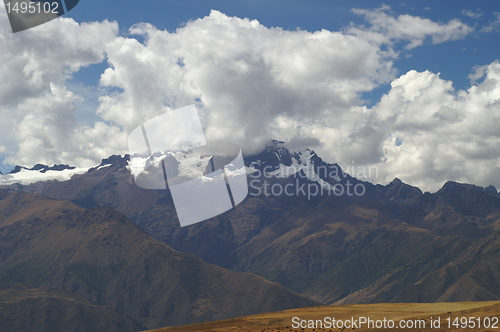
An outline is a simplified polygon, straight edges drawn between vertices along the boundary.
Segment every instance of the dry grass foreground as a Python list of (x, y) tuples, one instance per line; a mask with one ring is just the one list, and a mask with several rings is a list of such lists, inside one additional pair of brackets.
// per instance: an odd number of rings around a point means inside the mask
[[(267, 332), (287, 331), (298, 332), (313, 331), (317, 332), (324, 331), (352, 331), (352, 328), (292, 328), (292, 317), (298, 317), (305, 320), (321, 320), (325, 317), (332, 317), (343, 320), (362, 317), (369, 317), (373, 320), (381, 319), (394, 320), (397, 325), (400, 320), (421, 319), (426, 320), (426, 328), (405, 329), (401, 328), (369, 328), (365, 327), (354, 329), (358, 331), (458, 331), (500, 331), (500, 321), (496, 329), (483, 327), (467, 328), (463, 329), (454, 327), (448, 328), (446, 319), (450, 317), (452, 322), (457, 317), (475, 317), (475, 321), (479, 316), (482, 322), (485, 317), (500, 317), (500, 301), (487, 301), (483, 302), (412, 303), (367, 304), (361, 305), (331, 306), (324, 306), (296, 309), (210, 322), (194, 324), (184, 326), (164, 328), (148, 332), (195, 332), (206, 331), (210, 332), (231, 331)], [(441, 328), (430, 328), (430, 317), (434, 320), (440, 317), (441, 321)]]

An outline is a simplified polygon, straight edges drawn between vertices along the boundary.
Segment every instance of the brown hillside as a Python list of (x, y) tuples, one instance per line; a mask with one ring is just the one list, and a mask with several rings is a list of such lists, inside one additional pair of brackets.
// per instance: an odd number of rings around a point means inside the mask
[[(165, 328), (147, 332), (198, 332), (202, 331), (207, 332), (239, 331), (254, 332), (267, 332), (290, 331), (294, 332), (349, 331), (353, 330), (358, 331), (415, 331), (419, 332), (428, 331), (497, 331), (500, 327), (500, 323), (496, 324), (497, 328), (477, 328), (463, 328), (452, 325), (456, 318), (467, 317), (467, 319), (474, 317), (476, 324), (478, 317), (481, 323), (487, 322), (500, 315), (500, 302), (466, 302), (444, 303), (413, 303), (379, 304), (337, 306), (325, 306), (290, 310), (237, 318), (233, 319), (171, 328)], [(369, 318), (374, 321), (386, 319), (395, 321), (396, 327), (402, 319), (407, 325), (411, 319), (412, 324), (425, 324), (423, 328), (396, 328), (398, 329), (368, 327), (367, 323), (362, 327), (354, 329), (342, 329), (325, 327), (313, 328), (294, 328), (293, 317), (298, 317), (300, 321), (305, 319), (307, 325), (311, 321), (322, 320), (326, 317), (332, 317), (338, 320), (348, 320), (364, 317)], [(430, 328), (431, 319), (435, 322), (439, 317), (442, 327)], [(450, 328), (448, 328), (447, 318), (450, 318)], [(425, 322), (414, 322), (417, 320), (424, 320)]]
[(111, 307), (118, 312), (129, 316), (143, 326), (150, 328), (183, 324), (312, 305), (317, 303), (292, 292), (277, 284), (251, 274), (232, 272), (204, 262), (192, 255), (181, 253), (163, 243), (153, 239), (121, 214), (109, 207), (85, 209), (68, 202), (63, 202), (28, 193), (18, 193), (4, 196), (0, 201), (0, 284), (9, 285), (22, 282), (32, 287), (47, 287), (71, 292), (94, 305)]
[(133, 332), (142, 328), (129, 317), (120, 314), (113, 309), (108, 307), (94, 305), (74, 294), (66, 291), (44, 288), (30, 288), (23, 284), (16, 284), (11, 287), (0, 286), (0, 331), (5, 332), (19, 331), (42, 332), (46, 331), (57, 332), (77, 331), (122, 332)]

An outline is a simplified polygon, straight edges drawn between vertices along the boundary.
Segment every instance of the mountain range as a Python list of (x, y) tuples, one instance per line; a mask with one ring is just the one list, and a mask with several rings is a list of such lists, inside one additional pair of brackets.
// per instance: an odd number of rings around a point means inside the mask
[[(500, 300), (500, 196), (495, 188), (448, 182), (437, 193), (429, 193), (395, 179), (387, 185), (376, 185), (356, 179), (343, 171), (339, 165), (326, 163), (312, 151), (291, 152), (274, 140), (260, 154), (245, 156), (250, 193), (242, 203), (224, 214), (188, 227), (179, 226), (172, 198), (168, 190), (147, 190), (137, 187), (128, 168), (128, 156), (113, 156), (92, 168), (65, 181), (52, 180), (2, 186), (0, 206), (0, 283), (8, 287), (25, 287), (29, 290), (45, 287), (79, 297), (86, 306), (102, 306), (110, 317), (116, 314), (123, 326), (155, 328), (320, 304), (334, 304)], [(49, 169), (42, 165), (31, 172)]]

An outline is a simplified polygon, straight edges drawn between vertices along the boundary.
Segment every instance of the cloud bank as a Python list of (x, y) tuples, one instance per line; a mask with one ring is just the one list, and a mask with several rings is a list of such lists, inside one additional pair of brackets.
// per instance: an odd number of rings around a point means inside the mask
[[(401, 48), (409, 50), (425, 43), (441, 43), (467, 37), (473, 29), (458, 20), (442, 23), (408, 15), (394, 16), (387, 6), (371, 11), (358, 9), (353, 11), (366, 19), (366, 26), (352, 24), (341, 31), (291, 31), (266, 27), (254, 20), (231, 17), (215, 11), (172, 32), (162, 31), (147, 23), (136, 24), (123, 36), (115, 22), (77, 23), (70, 19), (60, 18), (44, 26), (12, 35), (5, 13), (0, 15), (0, 59), (4, 65), (0, 69), (0, 125), (3, 133), (0, 145), (6, 163), (30, 166), (36, 163), (65, 163), (83, 167), (93, 165), (112, 154), (127, 153), (127, 135), (138, 125), (169, 110), (196, 103), (200, 111), (207, 138), (212, 141), (229, 141), (239, 144), (247, 153), (256, 152), (268, 139), (280, 139), (297, 148), (310, 143), (323, 159), (343, 165), (377, 165), (380, 178), (369, 180), (385, 184), (396, 177), (427, 190), (436, 190), (445, 180), (455, 180), (483, 185), (493, 184), (500, 187), (500, 181), (495, 176), (500, 168), (498, 119), (500, 64), (496, 62), (476, 69), (471, 78), (475, 83), (466, 91), (455, 91), (451, 83), (441, 79), (437, 73), (411, 71), (398, 77), (393, 64)], [(87, 66), (103, 62), (109, 65), (97, 82), (101, 93), (96, 111), (98, 121), (87, 124), (76, 119), (76, 104), (84, 102), (68, 83), (72, 75)], [(372, 108), (365, 107), (360, 95), (384, 84), (391, 84), (391, 90)]]

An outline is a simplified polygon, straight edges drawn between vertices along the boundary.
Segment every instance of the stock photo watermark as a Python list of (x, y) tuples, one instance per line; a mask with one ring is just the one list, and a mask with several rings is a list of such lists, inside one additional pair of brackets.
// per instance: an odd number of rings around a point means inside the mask
[(241, 150), (238, 145), (227, 142), (210, 143), (206, 141), (205, 135), (195, 105), (190, 105), (158, 116), (140, 125), (129, 134), (128, 141), (130, 157), (129, 169), (134, 177), (136, 185), (145, 189), (166, 190), (168, 185), (181, 226), (188, 226), (211, 218), (221, 214), (231, 209), (243, 201), (248, 193), (248, 188), (246, 172)]
[[(249, 195), (254, 197), (262, 195), (267, 196), (305, 196), (309, 201), (312, 197), (321, 196), (363, 196), (366, 192), (366, 188), (364, 183), (357, 180), (378, 178), (378, 168), (375, 166), (361, 166), (351, 165), (347, 167), (345, 171), (337, 165), (325, 165), (315, 166), (308, 160), (305, 165), (281, 166), (279, 170), (274, 170), (272, 166), (265, 166), (262, 171), (258, 169), (249, 174)], [(282, 178), (293, 179), (286, 182), (288, 183), (277, 182), (276, 180)]]
[(35, 27), (53, 20), (67, 13), (71, 10), (78, 4), (79, 0), (59, 0), (43, 1), (21, 0), (4, 0), (5, 7), (13, 33), (23, 31)]

